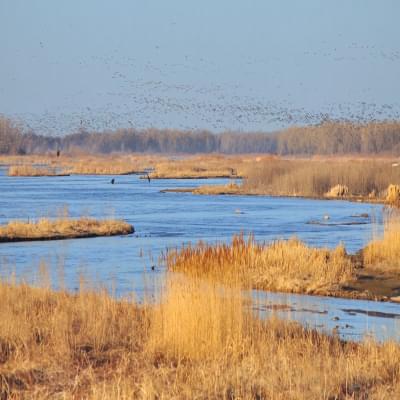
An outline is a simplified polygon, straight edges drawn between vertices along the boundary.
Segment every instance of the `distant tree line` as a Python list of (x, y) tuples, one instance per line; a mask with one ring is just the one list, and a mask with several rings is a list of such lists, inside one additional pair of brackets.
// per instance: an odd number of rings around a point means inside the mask
[(61, 137), (55, 137), (39, 135), (32, 132), (27, 133), (19, 126), (7, 118), (0, 117), (0, 154), (30, 154), (51, 152), (59, 149), (64, 152), (106, 153), (119, 152), (175, 153), (191, 154), (198, 153), (224, 153), (228, 154), (249, 153), (266, 153), (282, 155), (344, 154), (357, 153), (368, 154), (387, 153), (400, 155), (400, 122), (377, 122), (366, 124), (356, 124), (344, 122), (328, 122), (318, 125), (302, 127), (294, 127), (275, 133), (253, 132), (248, 133), (236, 132), (213, 133), (205, 130), (193, 131), (185, 131), (169, 129), (149, 129), (139, 130), (131, 128), (112, 131), (94, 132), (81, 131)]

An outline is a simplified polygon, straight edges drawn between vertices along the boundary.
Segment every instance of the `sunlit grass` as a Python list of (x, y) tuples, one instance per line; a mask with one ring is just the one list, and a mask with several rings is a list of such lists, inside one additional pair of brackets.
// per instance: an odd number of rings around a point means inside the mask
[(226, 399), (231, 398), (254, 399), (321, 399), (364, 398), (373, 399), (396, 398), (400, 393), (399, 345), (391, 342), (380, 345), (370, 340), (359, 344), (342, 342), (337, 338), (307, 330), (294, 323), (287, 323), (272, 319), (263, 322), (251, 310), (248, 300), (237, 287), (223, 288), (217, 282), (169, 277), (158, 303), (135, 304), (130, 301), (113, 299), (105, 291), (89, 292), (83, 288), (75, 294), (51, 291), (46, 284), (40, 288), (34, 288), (11, 280), (0, 282), (0, 398), (46, 399), (51, 398), (76, 399), (194, 398)]
[(42, 176), (56, 176), (63, 175), (63, 172), (58, 172), (56, 168), (52, 168), (47, 166), (43, 167), (40, 167), (28, 165), (15, 165), (8, 168), (8, 175), (11, 176), (39, 177)]
[(231, 244), (225, 244), (209, 245), (201, 242), (196, 246), (188, 246), (181, 249), (170, 251), (167, 256), (167, 263), (170, 270), (174, 271), (183, 272), (192, 276), (202, 276), (215, 278), (223, 282), (238, 282), (243, 286), (251, 287), (260, 289), (304, 293), (328, 293), (353, 277), (354, 273), (354, 267), (343, 246), (338, 246), (335, 250), (311, 248), (296, 238), (276, 241), (270, 244), (257, 243), (252, 236), (247, 240), (240, 235), (233, 239)]
[[(256, 164), (249, 171), (243, 185), (244, 192), (288, 196), (329, 197), (342, 197), (346, 198), (357, 197), (367, 199), (371, 201), (378, 200), (386, 200), (387, 190), (390, 184), (400, 184), (400, 169), (395, 166), (388, 160), (292, 160), (275, 159), (266, 161)], [(337, 193), (333, 189), (339, 185), (342, 189)]]
[(133, 232), (133, 227), (124, 221), (120, 220), (97, 220), (92, 218), (84, 217), (76, 219), (66, 217), (54, 219), (42, 218), (36, 221), (29, 222), (19, 221), (11, 221), (5, 225), (0, 225), (0, 242), (31, 240), (41, 240), (85, 237), (96, 236), (107, 236), (123, 234), (128, 234)]
[(380, 269), (396, 271), (400, 272), (400, 216), (397, 210), (393, 210), (385, 215), (383, 238), (376, 238), (369, 243), (363, 251), (363, 257), (365, 265)]

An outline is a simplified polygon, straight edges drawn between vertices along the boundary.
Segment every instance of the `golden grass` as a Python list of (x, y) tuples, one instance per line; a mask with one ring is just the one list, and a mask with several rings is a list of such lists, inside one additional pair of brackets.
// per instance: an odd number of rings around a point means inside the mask
[(370, 200), (379, 199), (384, 200), (389, 184), (400, 184), (400, 167), (394, 166), (390, 160), (303, 160), (292, 160), (274, 159), (255, 164), (253, 168), (249, 169), (247, 177), (243, 185), (243, 191), (249, 193), (288, 196), (326, 197), (332, 188), (340, 184), (349, 190), (344, 197), (350, 198), (355, 197), (366, 198)]
[(225, 185), (203, 185), (198, 187), (191, 190), (191, 193), (195, 194), (206, 195), (219, 195), (228, 194), (232, 195), (236, 194), (240, 194), (242, 193), (241, 188), (241, 186), (236, 183), (232, 182), (229, 183)]
[(288, 240), (281, 240), (268, 244), (259, 244), (251, 236), (247, 241), (241, 236), (233, 237), (232, 244), (209, 245), (200, 242), (196, 247), (187, 246), (179, 250), (169, 251), (166, 257), (168, 268), (173, 271), (183, 272), (191, 276), (208, 277), (226, 282), (234, 281), (245, 287), (251, 287), (259, 289), (301, 293), (326, 294), (337, 291), (341, 285), (354, 277), (354, 267), (343, 246), (339, 246), (334, 250), (310, 248), (296, 238)]
[(238, 156), (206, 155), (198, 155), (200, 156), (195, 156), (178, 159), (167, 159), (162, 162), (156, 163), (154, 172), (150, 174), (150, 177), (154, 179), (160, 179), (209, 178), (238, 178), (242, 176), (244, 172), (246, 164), (246, 158)]
[(389, 270), (400, 272), (400, 216), (397, 210), (391, 210), (391, 212), (385, 216), (383, 237), (380, 239), (375, 239), (364, 248), (362, 252), (364, 263), (367, 266), (371, 266), (377, 269)]
[[(56, 175), (55, 171), (59, 170), (66, 174), (109, 175), (119, 175), (141, 173), (148, 168), (152, 168), (158, 162), (162, 161), (164, 158), (160, 156), (145, 155), (139, 154), (92, 155), (84, 154), (62, 154), (58, 158), (55, 154), (30, 156), (4, 156), (0, 157), (0, 164), (10, 165), (9, 170), (9, 175), (14, 176), (29, 176)], [(43, 165), (43, 167), (36, 167), (37, 163)]]
[(92, 293), (82, 290), (73, 295), (44, 288), (34, 288), (12, 282), (0, 282), (0, 398), (5, 399), (46, 399), (50, 398), (75, 399), (190, 399), (194, 398), (211, 399), (389, 399), (398, 398), (400, 391), (400, 345), (390, 342), (380, 345), (372, 341), (366, 341), (360, 344), (342, 342), (336, 337), (331, 337), (302, 328), (296, 324), (281, 322), (275, 319), (261, 321), (246, 306), (248, 299), (242, 298), (239, 289), (223, 289), (217, 284), (182, 280), (169, 280), (159, 304), (136, 305), (124, 300), (116, 301), (103, 291)]
[(100, 236), (106, 236), (128, 234), (134, 231), (132, 226), (124, 221), (120, 220), (96, 220), (92, 218), (82, 217), (78, 219), (62, 218), (51, 220), (46, 218), (42, 218), (35, 222), (12, 221), (7, 224), (0, 227), (0, 242), (35, 240), (40, 240), (61, 239), (87, 237)]
[(85, 155), (87, 156), (70, 157), (66, 158), (63, 163), (71, 174), (106, 175), (121, 175), (141, 173), (146, 169), (152, 167), (156, 161), (157, 157), (138, 155), (119, 155), (101, 156), (95, 155), (91, 156)]
[(65, 174), (62, 172), (57, 172), (56, 168), (47, 167), (39, 167), (28, 165), (14, 165), (9, 167), (8, 172), (8, 176), (23, 176), (28, 177), (51, 176), (61, 176)]

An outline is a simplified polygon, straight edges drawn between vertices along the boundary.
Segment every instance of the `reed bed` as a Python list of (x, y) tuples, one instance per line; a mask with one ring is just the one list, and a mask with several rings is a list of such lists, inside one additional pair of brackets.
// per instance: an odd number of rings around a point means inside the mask
[(67, 158), (62, 162), (71, 174), (96, 175), (121, 175), (141, 173), (145, 170), (151, 168), (157, 160), (155, 157), (138, 155), (125, 155), (93, 156), (84, 156), (70, 157)]
[(228, 195), (240, 194), (242, 193), (241, 186), (235, 182), (231, 182), (225, 185), (203, 185), (198, 187), (191, 190), (190, 190), (192, 194), (209, 195), (219, 195), (230, 194)]
[(196, 246), (186, 246), (181, 249), (169, 251), (166, 256), (167, 267), (172, 271), (183, 272), (191, 276), (207, 277), (225, 282), (238, 282), (241, 286), (267, 290), (302, 293), (329, 294), (337, 291), (340, 285), (354, 278), (354, 267), (343, 246), (338, 246), (335, 250), (311, 248), (296, 238), (288, 240), (279, 240), (269, 244), (256, 242), (252, 236), (246, 240), (243, 236), (235, 236), (230, 244), (209, 245), (201, 242)]
[[(165, 157), (137, 154), (92, 155), (84, 154), (62, 154), (58, 157), (54, 154), (38, 156), (4, 156), (0, 157), (0, 163), (9, 165), (9, 176), (31, 176), (56, 175), (57, 170), (61, 174), (103, 175), (119, 175), (141, 173), (146, 170), (151, 170), (157, 162), (163, 161)], [(36, 167), (37, 163), (43, 167)]]
[(29, 165), (14, 165), (9, 167), (8, 171), (8, 175), (14, 177), (18, 176), (25, 177), (29, 177), (52, 176), (62, 176), (67, 174), (62, 171), (58, 171), (54, 168), (46, 166), (41, 167)]
[[(254, 164), (253, 168), (249, 169), (247, 177), (243, 185), (243, 191), (253, 193), (288, 196), (322, 197), (331, 195), (333, 197), (359, 197), (371, 199), (385, 199), (387, 189), (390, 184), (400, 185), (400, 165), (387, 160), (295, 160), (273, 159)], [(348, 188), (340, 193), (329, 192), (338, 185)]]
[(154, 179), (165, 179), (218, 178), (239, 178), (245, 175), (249, 164), (254, 157), (231, 156), (215, 155), (199, 155), (195, 156), (182, 158), (170, 158), (162, 162), (156, 163), (154, 172), (150, 173), (150, 177)]
[(82, 217), (77, 219), (67, 218), (60, 218), (54, 219), (42, 218), (35, 222), (11, 221), (8, 224), (0, 226), (0, 242), (62, 239), (101, 236), (105, 236), (129, 234), (134, 231), (133, 226), (121, 220), (98, 220), (86, 217)]
[(398, 210), (392, 209), (385, 215), (383, 237), (374, 239), (363, 249), (362, 254), (365, 265), (371, 267), (385, 271), (388, 271), (400, 273), (400, 215)]
[(38, 289), (11, 279), (0, 283), (0, 386), (0, 398), (5, 399), (125, 399), (188, 398), (228, 399), (386, 399), (397, 398), (400, 393), (400, 346), (392, 342), (380, 344), (370, 340), (358, 344), (341, 342), (336, 336), (328, 336), (273, 318), (263, 322), (247, 306), (249, 299), (243, 296), (238, 288), (225, 289), (214, 282), (170, 278), (158, 303), (135, 304), (127, 299), (115, 300), (104, 291), (90, 292), (83, 285), (77, 293), (54, 292), (45, 283)]

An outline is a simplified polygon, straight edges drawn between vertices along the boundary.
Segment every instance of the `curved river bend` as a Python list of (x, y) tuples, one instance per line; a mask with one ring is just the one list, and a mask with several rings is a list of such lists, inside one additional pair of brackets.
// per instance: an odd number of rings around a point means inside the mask
[[(114, 185), (110, 184), (111, 176), (27, 177), (7, 177), (5, 169), (0, 169), (0, 224), (15, 219), (27, 220), (45, 216), (55, 217), (66, 207), (71, 218), (86, 215), (100, 218), (109, 217), (122, 218), (135, 226), (135, 234), (122, 237), (109, 237), (58, 241), (0, 244), (0, 267), (4, 274), (11, 269), (21, 277), (32, 277), (40, 264), (45, 262), (55, 282), (62, 275), (66, 286), (73, 291), (77, 288), (80, 273), (89, 281), (113, 288), (118, 296), (133, 292), (139, 298), (161, 280), (165, 271), (158, 261), (160, 255), (167, 247), (176, 247), (201, 240), (209, 242), (229, 241), (235, 233), (254, 234), (257, 240), (265, 241), (296, 236), (311, 245), (334, 247), (342, 241), (349, 252), (355, 252), (371, 240), (373, 219), (379, 230), (382, 207), (378, 205), (334, 201), (246, 196), (198, 196), (187, 193), (160, 193), (161, 189), (198, 186), (204, 184), (204, 180), (142, 180), (137, 176), (118, 176)], [(342, 337), (358, 339), (367, 334), (373, 334), (379, 339), (393, 338), (399, 340), (400, 306), (393, 304), (258, 292), (258, 310), (263, 315), (274, 313), (281, 317), (294, 319), (323, 330), (337, 330)], [(208, 180), (206, 184), (221, 184), (227, 181), (220, 179)], [(371, 218), (356, 217), (366, 212)], [(321, 221), (322, 225), (308, 222)], [(324, 220), (324, 215), (329, 215), (329, 220)]]

